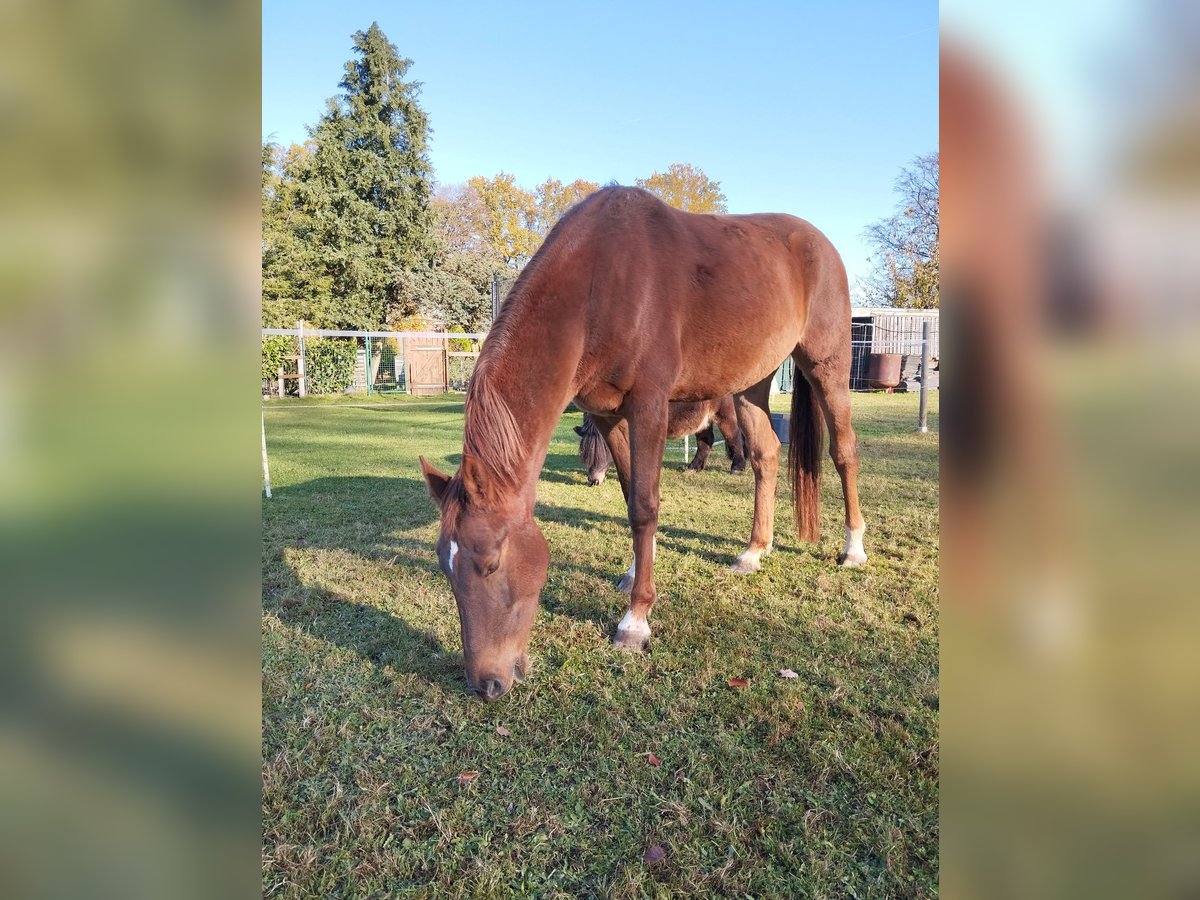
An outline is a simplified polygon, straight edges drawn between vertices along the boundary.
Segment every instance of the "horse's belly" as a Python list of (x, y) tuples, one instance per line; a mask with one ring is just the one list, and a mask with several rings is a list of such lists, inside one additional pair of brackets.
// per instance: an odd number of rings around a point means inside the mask
[(715, 399), (745, 390), (773, 373), (799, 343), (799, 333), (792, 331), (744, 344), (729, 342), (716, 342), (706, 350), (688, 355), (684, 366), (673, 388), (672, 400), (693, 401)]
[(676, 438), (695, 433), (708, 425), (711, 419), (712, 411), (712, 404), (706, 403), (679, 403), (673, 402), (669, 404), (668, 437)]

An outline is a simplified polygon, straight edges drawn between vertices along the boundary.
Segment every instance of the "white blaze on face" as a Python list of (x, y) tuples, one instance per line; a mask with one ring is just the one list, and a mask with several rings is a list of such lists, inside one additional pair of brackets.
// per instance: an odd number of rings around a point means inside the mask
[(459, 549), (457, 542), (451, 540), (450, 544), (450, 548), (448, 556), (448, 568), (451, 574), (454, 570), (455, 558)]

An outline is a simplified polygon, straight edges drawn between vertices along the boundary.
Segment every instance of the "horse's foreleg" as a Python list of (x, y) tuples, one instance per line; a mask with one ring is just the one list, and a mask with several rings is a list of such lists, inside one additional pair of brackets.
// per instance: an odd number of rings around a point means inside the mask
[(630, 404), (627, 418), (629, 423), (630, 479), (628, 499), (629, 520), (633, 534), (635, 563), (629, 609), (619, 625), (613, 642), (617, 647), (636, 651), (641, 650), (651, 637), (648, 616), (656, 598), (654, 578), (655, 535), (658, 521), (660, 480), (667, 430), (667, 404), (665, 398), (640, 398)]
[[(631, 593), (636, 579), (637, 565), (636, 553), (632, 562), (626, 573), (623, 575), (618, 584), (618, 588), (626, 593)], [(657, 547), (656, 538), (655, 539), (652, 552), (653, 557), (656, 558)]]
[(737, 574), (750, 574), (761, 569), (761, 558), (770, 553), (773, 547), (774, 512), (780, 443), (771, 424), (768, 402), (773, 374), (735, 398), (738, 423), (748, 441), (750, 462), (755, 478), (755, 499), (752, 531), (747, 549), (740, 554), (730, 569)]
[[(630, 449), (628, 423), (624, 420), (606, 420), (594, 419), (598, 429), (608, 445), (624, 498), (627, 505), (630, 497)], [(636, 556), (627, 571), (619, 580), (618, 585), (619, 589), (627, 593), (631, 592), (635, 578), (637, 565)]]

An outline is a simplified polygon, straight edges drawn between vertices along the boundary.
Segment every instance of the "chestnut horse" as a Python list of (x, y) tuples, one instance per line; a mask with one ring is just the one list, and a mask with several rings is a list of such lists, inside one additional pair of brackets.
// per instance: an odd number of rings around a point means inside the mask
[(537, 481), (561, 413), (570, 401), (591, 414), (611, 449), (627, 501), (633, 540), (635, 574), (628, 610), (616, 629), (616, 646), (639, 651), (651, 637), (648, 617), (656, 597), (653, 569), (661, 471), (670, 403), (708, 400), (734, 394), (739, 423), (747, 437), (755, 480), (754, 516), (749, 544), (731, 566), (735, 573), (756, 572), (772, 546), (779, 445), (767, 410), (771, 379), (789, 353), (801, 374), (793, 388), (789, 461), (799, 537), (813, 542), (819, 537), (818, 480), (823, 421), (830, 428), (830, 452), (841, 478), (845, 504), (845, 545), (839, 561), (850, 567), (865, 562), (863, 521), (857, 498), (857, 450), (850, 412), (850, 304), (846, 272), (836, 249), (813, 225), (787, 214), (699, 215), (676, 210), (644, 190), (611, 186), (589, 196), (564, 215), (523, 271), (497, 317), (481, 352), (466, 396), (462, 464), (451, 478), (420, 459), (430, 494), (440, 508), (439, 563), (450, 582), (460, 616), (468, 686), (490, 701), (502, 695), (528, 671), (528, 643), (539, 594), (548, 574), (549, 548), (533, 517)]
[[(693, 434), (697, 441), (696, 454), (686, 467), (686, 471), (700, 472), (704, 470), (715, 440), (714, 421), (719, 426), (724, 437), (726, 453), (731, 462), (731, 474), (743, 473), (746, 462), (745, 454), (747, 449), (744, 435), (738, 425), (733, 396), (726, 396), (717, 402), (695, 403), (673, 403), (669, 404), (668, 438), (677, 438)], [(589, 486), (601, 485), (613, 460), (612, 454), (588, 413), (584, 413), (583, 425), (573, 427), (580, 440), (579, 460), (588, 473)]]

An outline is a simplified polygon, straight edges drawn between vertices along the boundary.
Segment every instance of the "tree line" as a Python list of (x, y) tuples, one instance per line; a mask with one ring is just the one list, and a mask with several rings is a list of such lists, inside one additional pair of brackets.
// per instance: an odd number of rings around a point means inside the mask
[[(515, 274), (531, 258), (562, 214), (601, 185), (581, 179), (566, 183), (552, 177), (529, 189), (507, 173), (470, 178), (465, 184), (437, 184), (429, 153), (430, 121), (419, 102), (421, 84), (407, 78), (413, 61), (402, 57), (376, 23), (353, 35), (353, 55), (345, 64), (339, 95), (331, 98), (305, 143), (284, 147), (265, 141), (262, 148), (262, 323), (269, 327), (290, 327), (300, 318), (320, 328), (412, 330), (432, 327), (482, 331), (491, 322), (491, 278)], [(938, 306), (938, 157), (935, 153), (915, 159), (896, 179), (897, 212), (869, 226), (863, 234), (873, 248), (873, 269), (861, 284), (870, 304), (925, 308)], [(707, 214), (727, 211), (720, 184), (698, 168), (678, 162), (635, 182), (678, 208)]]
[[(433, 327), (481, 331), (490, 323), (492, 277), (517, 273), (536, 251), (563, 213), (601, 186), (581, 178), (566, 184), (553, 178), (527, 189), (508, 173), (470, 178), (464, 185), (438, 185), (429, 154), (430, 122), (419, 102), (420, 84), (407, 78), (413, 61), (402, 57), (376, 23), (353, 35), (353, 56), (345, 65), (340, 94), (330, 99), (305, 143), (284, 147), (265, 141), (262, 148), (262, 319), (265, 327), (290, 327), (300, 318), (319, 328), (412, 330)], [(635, 182), (677, 207), (696, 212), (725, 212), (726, 200), (718, 183), (694, 166), (678, 163)]]

